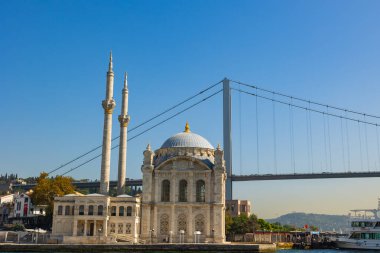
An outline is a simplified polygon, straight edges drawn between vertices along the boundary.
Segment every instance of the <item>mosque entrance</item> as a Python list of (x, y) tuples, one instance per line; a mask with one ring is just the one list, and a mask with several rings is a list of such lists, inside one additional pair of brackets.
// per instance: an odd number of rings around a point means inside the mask
[(94, 236), (94, 223), (90, 223), (90, 230), (89, 233), (90, 231), (89, 235), (91, 236)]

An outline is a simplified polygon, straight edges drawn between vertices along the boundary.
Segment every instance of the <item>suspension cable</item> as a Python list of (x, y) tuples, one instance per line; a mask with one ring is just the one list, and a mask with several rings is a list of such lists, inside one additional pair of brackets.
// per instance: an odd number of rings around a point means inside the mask
[(340, 130), (341, 136), (341, 140), (342, 152), (342, 156), (343, 162), (344, 172), (347, 172), (346, 169), (345, 151), (344, 141), (343, 130), (343, 126), (342, 117), (340, 117), (340, 122), (341, 132)]
[[(220, 89), (222, 90), (217, 91), (193, 104), (174, 114), (169, 117), (168, 117), (156, 124), (146, 129), (130, 138), (128, 138), (128, 141), (132, 140), (145, 133), (162, 124), (179, 115), (190, 109), (207, 100), (221, 92), (224, 89)], [(63, 173), (62, 175), (66, 175), (67, 173), (71, 172), (88, 163), (92, 161), (101, 156), (101, 154), (98, 155), (69, 170)], [(115, 146), (110, 149), (112, 150), (116, 148), (120, 146), (119, 145), (115, 145)]]
[[(277, 144), (276, 127), (276, 109), (275, 105), (276, 105), (274, 101), (272, 101), (272, 105), (273, 123), (273, 133), (274, 151), (274, 162), (275, 174), (279, 173), (278, 172), (277, 157)], [(273, 93), (273, 97), (274, 99), (274, 95)]]
[(329, 170), (328, 167), (327, 150), (327, 146), (326, 129), (326, 117), (324, 113), (323, 115), (323, 125), (324, 141), (324, 154), (325, 166), (325, 170), (327, 171)]
[(361, 136), (360, 123), (358, 122), (357, 121), (358, 129), (359, 142), (360, 158), (361, 170), (364, 171), (363, 164), (362, 146)]
[[(195, 94), (187, 98), (181, 102), (174, 105), (168, 108), (162, 112), (141, 123), (138, 125), (128, 130), (128, 134), (129, 133), (141, 127), (146, 124), (163, 115), (182, 105), (187, 102), (204, 93), (213, 88), (222, 82), (223, 81), (218, 81), (220, 82), (215, 83)], [(54, 169), (49, 172), (48, 171), (48, 175), (72, 163), (89, 154), (93, 152), (102, 147), (102, 145), (99, 145), (88, 151), (61, 165)], [(111, 142), (119, 138), (121, 136), (118, 136), (111, 139)]]
[[(329, 109), (328, 107), (326, 108), (327, 112), (327, 124), (328, 136), (329, 152), (329, 156), (330, 168), (330, 172), (332, 172), (333, 171), (332, 160), (331, 144), (330, 127), (329, 113)], [(324, 115), (326, 115), (325, 113)]]
[(378, 127), (376, 127), (376, 138), (377, 146), (378, 162), (378, 168), (380, 171), (380, 149), (379, 138)]
[(309, 126), (309, 122), (308, 118), (309, 114), (308, 115), (308, 110), (305, 110), (306, 122), (306, 133), (307, 149), (308, 163), (308, 167), (311, 168), (312, 168), (311, 163), (312, 165), (311, 161), (310, 142), (310, 136), (309, 132), (310, 132)]
[(380, 116), (373, 115), (360, 112), (343, 108), (326, 104), (321, 103), (305, 99), (292, 96), (277, 92), (262, 88), (258, 87), (259, 86), (252, 85), (238, 81), (231, 80), (232, 82), (243, 85), (247, 87), (253, 88), (257, 90), (259, 90), (270, 93), (275, 94), (279, 96), (290, 98), (292, 98), (299, 101), (308, 103), (324, 107), (328, 107), (333, 109), (351, 113), (355, 114), (369, 117), (374, 118), (380, 119)]
[[(366, 124), (365, 126), (364, 124), (365, 136), (366, 151), (367, 161), (367, 168), (369, 172), (370, 170), (369, 156), (368, 145), (367, 129), (367, 128)], [(364, 114), (364, 120), (366, 120), (366, 116)]]
[(314, 162), (313, 145), (313, 140), (312, 129), (312, 125), (310, 109), (310, 102), (309, 104), (309, 108), (308, 108), (309, 110), (307, 111), (308, 115), (309, 130), (310, 138), (310, 148), (311, 160), (311, 164), (312, 174), (314, 171)]
[[(348, 131), (348, 122), (349, 121), (345, 120), (346, 132), (346, 136), (347, 152), (347, 160), (348, 168), (348, 172), (350, 172), (350, 146), (349, 142), (350, 142)], [(346, 111), (345, 116), (347, 116), (347, 112)]]
[(260, 172), (260, 168), (259, 151), (259, 128), (258, 111), (258, 101), (257, 96), (255, 102), (256, 104), (256, 108), (255, 106), (256, 110), (256, 142), (257, 146), (256, 144), (257, 154), (256, 154), (257, 156), (257, 165), (258, 175)]
[[(295, 164), (295, 156), (294, 139), (294, 130), (293, 113), (293, 107), (289, 106), (289, 112), (290, 136), (290, 140), (291, 158), (291, 167), (293, 170), (294, 175), (296, 173)], [(292, 101), (291, 102), (292, 104)]]
[[(353, 118), (335, 114), (328, 112), (321, 111), (316, 109), (309, 108), (301, 106), (278, 100), (270, 98), (243, 90), (238, 89), (234, 88), (230, 88), (233, 90), (244, 93), (249, 95), (256, 96), (263, 99), (271, 101), (274, 101), (278, 103), (286, 105), (305, 110), (309, 110), (309, 111), (321, 114), (325, 113), (326, 115), (338, 118), (341, 119), (339, 118), (345, 119), (356, 122), (359, 120), (354, 118)], [(358, 121), (364, 124), (376, 126), (380, 126), (379, 124), (362, 120), (360, 120)]]

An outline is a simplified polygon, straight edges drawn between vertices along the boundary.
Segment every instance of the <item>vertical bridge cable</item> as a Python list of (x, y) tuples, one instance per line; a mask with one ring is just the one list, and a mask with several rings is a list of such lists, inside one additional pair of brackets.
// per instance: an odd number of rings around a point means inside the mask
[[(239, 159), (240, 171), (240, 175), (242, 175), (242, 166), (243, 168), (242, 161), (242, 116), (241, 109), (242, 111), (241, 100), (241, 92), (239, 92), (238, 95), (238, 102), (239, 100), (238, 108), (239, 126)], [(239, 83), (239, 89), (241, 89), (241, 85)]]
[(309, 126), (308, 115), (308, 110), (309, 109), (305, 108), (306, 122), (306, 138), (307, 150), (308, 164), (308, 168), (310, 169), (312, 168), (311, 163), (310, 145), (310, 136), (309, 132), (310, 132)]
[(324, 141), (324, 155), (325, 165), (325, 169), (323, 170), (328, 171), (328, 167), (327, 150), (327, 146), (326, 129), (326, 117), (324, 112), (323, 115), (323, 125)]
[[(256, 140), (257, 156), (257, 166), (258, 174), (260, 173), (260, 169), (259, 152), (259, 128), (258, 111), (258, 97), (256, 94), (255, 98), (256, 96), (255, 104), (256, 102)], [(256, 93), (257, 95), (257, 91), (256, 89)]]
[[(350, 148), (349, 139), (348, 126), (348, 122), (349, 121), (345, 120), (346, 132), (346, 136), (347, 152), (347, 160), (348, 168), (348, 172), (350, 172)], [(345, 117), (347, 117), (347, 109), (345, 112)]]
[(376, 130), (376, 137), (377, 147), (378, 163), (378, 170), (380, 170), (380, 151), (379, 136), (378, 129), (378, 125), (375, 126)]
[(273, 132), (274, 156), (274, 162), (275, 174), (279, 173), (278, 172), (277, 161), (277, 151), (276, 128), (276, 110), (274, 98), (275, 94), (273, 93), (272, 105), (273, 123)]
[(293, 107), (291, 106), (293, 101), (292, 102), (292, 97), (289, 106), (289, 122), (290, 140), (290, 150), (291, 154), (290, 161), (291, 169), (293, 169), (293, 173), (295, 174), (296, 173), (295, 166), (295, 159), (294, 142), (294, 137), (293, 114)]
[(344, 140), (343, 131), (343, 126), (342, 117), (340, 117), (341, 136), (341, 141), (342, 151), (343, 167), (344, 172), (348, 172), (346, 171), (345, 154)]
[(310, 142), (310, 148), (311, 160), (311, 164), (312, 174), (314, 171), (314, 166), (313, 149), (312, 126), (311, 116), (310, 107), (310, 101), (309, 103), (308, 118), (309, 126)]
[(363, 164), (362, 148), (361, 133), (360, 127), (360, 123), (359, 121), (357, 122), (358, 128), (359, 143), (360, 157), (361, 170), (364, 171)]
[[(364, 124), (365, 132), (365, 136), (366, 148), (367, 164), (367, 170), (370, 171), (369, 153), (368, 148), (368, 141), (367, 132), (367, 128), (366, 124)], [(364, 121), (366, 120), (366, 116), (364, 113), (363, 117), (364, 115)]]
[[(329, 151), (329, 156), (330, 168), (330, 172), (334, 171), (333, 170), (332, 165), (332, 160), (331, 143), (330, 130), (330, 126), (329, 115), (327, 115), (327, 125), (328, 135)], [(327, 105), (327, 114), (329, 114), (329, 108)]]

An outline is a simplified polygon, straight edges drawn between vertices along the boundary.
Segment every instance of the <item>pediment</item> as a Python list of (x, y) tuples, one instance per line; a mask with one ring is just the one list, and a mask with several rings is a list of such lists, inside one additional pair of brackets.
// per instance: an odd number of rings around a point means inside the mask
[(179, 171), (185, 171), (189, 170), (198, 171), (204, 171), (211, 170), (212, 163), (210, 162), (206, 162), (202, 160), (191, 158), (184, 156), (182, 157), (177, 157), (167, 160), (155, 168), (155, 170), (164, 171), (170, 171), (174, 169), (174, 168)]

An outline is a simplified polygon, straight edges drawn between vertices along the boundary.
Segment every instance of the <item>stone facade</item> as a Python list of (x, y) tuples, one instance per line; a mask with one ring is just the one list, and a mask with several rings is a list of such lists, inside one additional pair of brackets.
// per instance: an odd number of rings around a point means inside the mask
[(139, 237), (140, 215), (140, 198), (126, 195), (120, 195), (116, 197), (111, 197), (99, 194), (80, 195), (71, 194), (64, 196), (55, 198), (54, 206), (52, 236), (60, 237), (64, 243), (101, 243), (114, 242), (118, 239), (125, 241), (137, 242)]
[(192, 133), (188, 130), (169, 139), (174, 144), (164, 145), (154, 153), (148, 146), (144, 153), (144, 162), (142, 167), (143, 177), (142, 217), (141, 238), (149, 241), (158, 242), (212, 242), (221, 243), (225, 242), (225, 186), (226, 174), (223, 156), (223, 152), (219, 147), (215, 150), (209, 145), (202, 145), (207, 141), (198, 135)]

